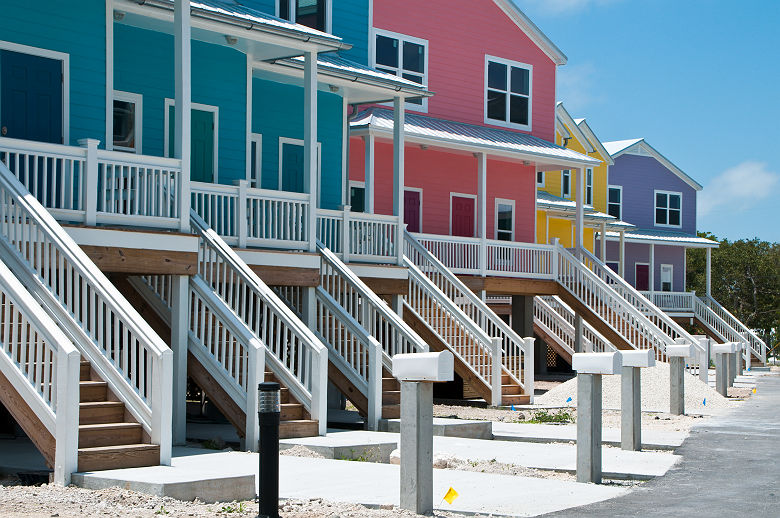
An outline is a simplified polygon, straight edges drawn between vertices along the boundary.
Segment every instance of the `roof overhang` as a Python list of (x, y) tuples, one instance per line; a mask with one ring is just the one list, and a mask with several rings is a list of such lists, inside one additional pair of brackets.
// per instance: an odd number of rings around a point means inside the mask
[(610, 142), (604, 143), (605, 149), (610, 149), (610, 144), (615, 144), (618, 142), (627, 142), (626, 146), (613, 149), (611, 155), (613, 160), (625, 154), (650, 157), (655, 159), (677, 176), (692, 188), (697, 191), (701, 191), (703, 187), (680, 169), (674, 164), (649, 144), (643, 139), (637, 139), (625, 141)]
[[(683, 238), (679, 238), (672, 240), (667, 238), (644, 235), (639, 233), (632, 234), (632, 232), (628, 231), (623, 235), (626, 242), (641, 244), (650, 244), (668, 246), (683, 246), (687, 248), (718, 248), (720, 243), (708, 239), (691, 236), (690, 241)], [(619, 241), (620, 237), (618, 232), (612, 231), (607, 231), (607, 241)]]
[(567, 57), (522, 11), (512, 0), (494, 0), (495, 4), (541, 49), (556, 65), (565, 65), (567, 62)]
[(556, 105), (556, 116), (566, 128), (573, 137), (580, 142), (588, 154), (596, 151), (596, 149), (586, 137), (564, 106), (562, 102), (558, 102)]
[(605, 148), (585, 119), (578, 121), (580, 122), (575, 121), (578, 127), (587, 139), (596, 152), (597, 152), (601, 155), (608, 166), (614, 165), (614, 161), (611, 156)]

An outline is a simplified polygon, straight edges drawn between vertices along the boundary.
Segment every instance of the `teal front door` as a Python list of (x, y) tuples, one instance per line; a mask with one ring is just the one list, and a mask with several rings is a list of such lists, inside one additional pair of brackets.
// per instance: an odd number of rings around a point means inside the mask
[[(191, 181), (212, 183), (214, 179), (215, 128), (214, 113), (209, 111), (193, 109), (191, 117), (191, 168), (190, 177)], [(172, 105), (169, 109), (169, 156), (173, 156), (175, 132), (174, 118), (174, 108)]]

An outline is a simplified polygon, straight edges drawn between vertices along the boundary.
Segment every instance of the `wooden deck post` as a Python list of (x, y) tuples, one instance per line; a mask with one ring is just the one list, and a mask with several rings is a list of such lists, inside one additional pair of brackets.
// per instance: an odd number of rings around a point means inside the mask
[(317, 62), (318, 54), (314, 52), (304, 52), (304, 187), (309, 196), (310, 209), (308, 215), (308, 249), (311, 253), (316, 251), (316, 233), (318, 198), (318, 151), (317, 147), (318, 137), (317, 129), (318, 111), (317, 93), (318, 77)]
[(397, 264), (403, 264), (404, 238), (404, 190), (405, 180), (404, 176), (405, 142), (405, 101), (403, 97), (394, 97), (394, 124), (393, 147), (393, 215), (398, 216), (398, 231), (396, 241)]
[(191, 139), (191, 33), (190, 0), (175, 0), (174, 5), (175, 67), (175, 116), (174, 157), (181, 159), (181, 173), (180, 180), (177, 186), (177, 194), (179, 205), (180, 231), (185, 232), (190, 232), (190, 207)]

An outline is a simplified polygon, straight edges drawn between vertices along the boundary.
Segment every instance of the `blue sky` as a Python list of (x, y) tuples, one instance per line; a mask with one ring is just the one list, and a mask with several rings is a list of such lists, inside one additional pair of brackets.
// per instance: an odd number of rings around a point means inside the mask
[(558, 69), (558, 97), (574, 117), (585, 117), (603, 141), (642, 137), (704, 187), (698, 198), (698, 228), (732, 240), (753, 237), (780, 242), (780, 62), (780, 0), (515, 0), (518, 5), (569, 56), (568, 64)]

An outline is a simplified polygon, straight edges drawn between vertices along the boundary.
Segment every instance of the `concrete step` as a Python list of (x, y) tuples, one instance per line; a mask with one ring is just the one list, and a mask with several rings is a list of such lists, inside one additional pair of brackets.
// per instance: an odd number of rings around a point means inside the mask
[(142, 434), (143, 430), (141, 425), (137, 423), (132, 423), (120, 422), (118, 423), (90, 424), (79, 426), (79, 448), (90, 448), (110, 446), (116, 446), (128, 444), (137, 444), (142, 442)]
[(122, 445), (84, 448), (78, 448), (78, 471), (83, 472), (136, 467), (153, 466), (159, 465), (160, 459), (160, 446), (148, 444), (126, 444)]
[(81, 425), (94, 424), (100, 424), (121, 422), (124, 418), (125, 409), (123, 402), (103, 401), (85, 402), (80, 403), (79, 412), (79, 422)]
[(103, 381), (80, 381), (80, 402), (87, 402), (106, 401), (107, 397), (107, 383)]

